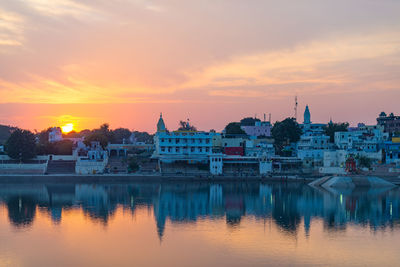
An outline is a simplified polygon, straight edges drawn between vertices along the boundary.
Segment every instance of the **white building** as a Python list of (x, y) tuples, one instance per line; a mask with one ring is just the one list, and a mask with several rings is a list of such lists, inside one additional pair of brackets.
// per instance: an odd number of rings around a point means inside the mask
[(304, 121), (302, 125), (300, 125), (302, 130), (302, 134), (297, 144), (296, 143), (297, 157), (303, 161), (303, 167), (311, 168), (318, 167), (323, 165), (324, 152), (330, 149), (329, 136), (324, 135), (324, 129), (323, 129), (326, 124), (319, 124), (311, 123), (311, 116), (308, 105), (307, 105), (305, 109), (304, 116)]
[(108, 153), (101, 147), (100, 142), (92, 141), (90, 147), (87, 152), (87, 156), (79, 157), (77, 159), (75, 167), (75, 172), (78, 174), (92, 174), (103, 173), (107, 165), (108, 161)]
[(50, 143), (55, 142), (57, 142), (63, 140), (61, 129), (60, 127), (53, 127), (49, 133), (49, 141)]
[(304, 119), (303, 124), (301, 124), (299, 125), (302, 130), (303, 134), (309, 134), (313, 135), (315, 134), (319, 135), (323, 134), (324, 130), (323, 128), (327, 125), (326, 124), (318, 123), (312, 123), (311, 120), (311, 116), (310, 111), (308, 106), (307, 104), (305, 110), (304, 115)]
[[(264, 144), (260, 142), (254, 145), (255, 140), (248, 144), (250, 149), (254, 149), (256, 156), (244, 156), (243, 153), (236, 154), (222, 153), (222, 149), (239, 148), (243, 149), (247, 140), (234, 138), (230, 138), (222, 139), (220, 133), (195, 131), (177, 131), (169, 132), (166, 127), (161, 114), (157, 127), (157, 131), (154, 137), (155, 150), (152, 157), (158, 159), (160, 171), (166, 173), (186, 173), (191, 171), (196, 172), (195, 168), (189, 168), (188, 164), (209, 164), (209, 173), (213, 175), (221, 175), (224, 171), (224, 165), (229, 167), (230, 170), (234, 170), (236, 175), (241, 175), (245, 173), (254, 173), (263, 175), (272, 171), (272, 161), (270, 158), (274, 152), (272, 144)], [(214, 149), (218, 152), (212, 152), (217, 144), (220, 149)], [(237, 173), (236, 170), (241, 170), (242, 173)]]
[[(245, 143), (245, 156), (262, 158), (261, 157), (271, 158), (276, 155), (275, 154), (275, 149), (273, 143), (265, 142), (256, 139), (257, 140), (246, 140)], [(260, 141), (262, 142), (258, 142), (258, 141)]]
[(369, 152), (376, 152), (380, 150), (383, 145), (383, 143), (389, 139), (389, 135), (383, 131), (383, 127), (378, 125), (368, 126), (359, 123), (359, 127), (350, 129), (350, 131), (346, 132), (336, 132), (334, 140), (336, 146), (340, 149), (349, 150), (353, 150)]
[(204, 163), (209, 161), (209, 155), (212, 154), (213, 141), (213, 137), (221, 134), (213, 132), (191, 131), (179, 131), (169, 132), (166, 128), (161, 114), (157, 126), (157, 132), (154, 137), (155, 152), (154, 152), (153, 156), (163, 162), (186, 161), (189, 163)]
[(330, 146), (329, 141), (329, 136), (321, 135), (302, 135), (297, 145), (297, 157), (303, 161), (303, 166), (310, 167), (318, 167), (323, 165), (324, 152), (329, 150)]

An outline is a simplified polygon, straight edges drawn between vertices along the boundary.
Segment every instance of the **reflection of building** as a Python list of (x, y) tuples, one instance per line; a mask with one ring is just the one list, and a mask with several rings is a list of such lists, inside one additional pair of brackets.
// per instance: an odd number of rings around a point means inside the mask
[(235, 183), (209, 184), (211, 183), (194, 183), (138, 184), (104, 184), (82, 185), (67, 184), (26, 186), (22, 184), (5, 185), (0, 188), (0, 202), (7, 206), (10, 223), (17, 227), (29, 227), (36, 218), (37, 206), (41, 207), (40, 211), (48, 211), (50, 218), (57, 224), (62, 223), (63, 209), (82, 209), (87, 216), (93, 221), (99, 221), (107, 225), (110, 218), (114, 215), (117, 208), (122, 207), (126, 211), (135, 212), (138, 207), (153, 208), (158, 233), (161, 239), (165, 233), (167, 222), (174, 223), (194, 223), (200, 219), (225, 219), (228, 225), (240, 225), (244, 216), (253, 217), (257, 219), (270, 220), (284, 231), (296, 232), (303, 221), (307, 235), (314, 219), (322, 219), (327, 230), (343, 229), (350, 222), (364, 226), (368, 225), (374, 229), (388, 225), (396, 227), (400, 221), (400, 190), (396, 188), (387, 192), (383, 189), (359, 189), (327, 193), (316, 190), (306, 185), (294, 183), (285, 184)]

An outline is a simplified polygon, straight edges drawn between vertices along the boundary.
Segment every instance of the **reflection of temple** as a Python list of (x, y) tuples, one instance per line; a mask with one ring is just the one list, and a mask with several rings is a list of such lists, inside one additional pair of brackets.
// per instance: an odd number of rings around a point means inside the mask
[(0, 188), (0, 202), (6, 204), (10, 223), (17, 227), (25, 227), (31, 225), (35, 218), (38, 208), (42, 211), (46, 211), (54, 223), (62, 223), (63, 209), (82, 209), (91, 220), (107, 224), (110, 218), (114, 215), (117, 208), (121, 207), (134, 213), (138, 207), (153, 208), (158, 234), (161, 240), (164, 234), (167, 220), (171, 223), (194, 223), (200, 219), (224, 219), (228, 225), (239, 226), (244, 217), (253, 217), (257, 220), (271, 220), (284, 231), (291, 232), (296, 232), (302, 221), (307, 235), (311, 226), (312, 220), (316, 218), (322, 219), (327, 230), (335, 230), (345, 228), (348, 222), (370, 226), (373, 230), (382, 227), (394, 227), (400, 220), (400, 190), (396, 189), (387, 192), (378, 190), (343, 192), (322, 192), (305, 185), (293, 183), (283, 184), (235, 183), (226, 183), (216, 184), (194, 183), (170, 183), (114, 184), (36, 184), (32, 185), (16, 184), (3, 184)]

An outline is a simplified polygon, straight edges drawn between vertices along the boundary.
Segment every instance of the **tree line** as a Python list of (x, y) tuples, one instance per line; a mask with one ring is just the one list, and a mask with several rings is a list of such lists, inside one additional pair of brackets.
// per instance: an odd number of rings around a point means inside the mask
[[(33, 158), (37, 155), (46, 155), (50, 154), (59, 155), (71, 155), (73, 148), (73, 141), (66, 139), (55, 142), (49, 142), (49, 134), (53, 128), (49, 128), (37, 133), (26, 130), (15, 128), (10, 134), (5, 144), (5, 149), (10, 158), (25, 161)], [(137, 142), (153, 143), (153, 136), (147, 132), (131, 131), (125, 128), (110, 129), (109, 124), (105, 123), (98, 128), (91, 130), (83, 130), (79, 132), (73, 131), (67, 134), (63, 134), (63, 137), (68, 138), (80, 138), (84, 137), (84, 143), (89, 146), (92, 141), (98, 141), (105, 148), (110, 143), (119, 143), (128, 142), (133, 132)]]
[[(24, 161), (28, 160), (38, 155), (56, 154), (59, 155), (72, 155), (73, 142), (68, 139), (56, 142), (49, 143), (49, 135), (51, 128), (47, 129), (35, 134), (27, 130), (14, 128), (5, 144), (6, 153), (12, 158)], [(105, 123), (98, 128), (91, 130), (85, 130), (78, 132), (73, 131), (63, 136), (67, 138), (77, 138), (84, 137), (84, 141), (87, 146), (93, 141), (98, 141), (104, 148), (109, 143), (122, 143), (130, 138), (132, 131), (125, 128), (110, 129), (109, 124)], [(279, 155), (286, 155), (285, 148), (291, 144), (299, 141), (302, 133), (300, 126), (294, 118), (287, 118), (283, 120), (275, 122), (271, 131), (271, 136), (274, 140), (275, 151)], [(226, 137), (246, 137), (246, 132), (240, 127), (243, 125), (254, 125), (256, 121), (260, 121), (259, 119), (249, 118), (245, 118), (238, 122), (231, 122), (227, 124), (224, 131)], [(347, 131), (349, 123), (333, 123), (331, 122), (324, 127), (325, 135), (330, 136), (330, 142), (334, 142), (334, 133), (340, 131)], [(137, 142), (153, 143), (153, 135), (143, 132), (133, 131)], [(180, 125), (180, 130), (195, 130), (197, 128), (181, 120)]]

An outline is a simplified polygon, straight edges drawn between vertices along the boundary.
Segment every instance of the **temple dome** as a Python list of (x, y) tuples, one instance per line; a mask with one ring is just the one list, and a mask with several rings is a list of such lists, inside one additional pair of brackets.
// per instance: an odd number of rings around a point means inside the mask
[(162, 117), (162, 113), (160, 113), (160, 117), (158, 122), (157, 125), (157, 132), (162, 132), (166, 131), (165, 123), (164, 122)]

